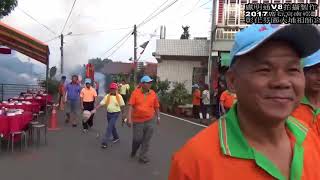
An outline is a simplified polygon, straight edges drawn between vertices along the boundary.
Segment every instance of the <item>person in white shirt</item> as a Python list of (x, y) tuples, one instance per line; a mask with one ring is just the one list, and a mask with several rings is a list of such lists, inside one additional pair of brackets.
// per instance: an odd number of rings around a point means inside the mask
[(203, 105), (201, 109), (202, 110), (201, 114), (202, 113), (200, 118), (203, 119), (208, 119), (206, 120), (210, 119), (209, 111), (210, 105), (210, 95), (209, 88), (208, 84), (205, 84), (204, 89), (204, 91), (202, 93), (202, 103)]

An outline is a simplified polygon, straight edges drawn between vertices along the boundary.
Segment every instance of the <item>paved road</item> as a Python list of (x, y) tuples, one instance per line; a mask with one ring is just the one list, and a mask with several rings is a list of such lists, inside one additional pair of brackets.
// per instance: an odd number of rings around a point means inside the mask
[[(198, 126), (181, 121), (174, 118), (163, 115), (161, 124), (157, 129), (152, 139), (150, 163), (145, 165), (140, 165), (137, 161), (129, 158), (131, 143), (131, 129), (117, 125), (119, 131), (121, 142), (105, 150), (100, 148), (100, 140), (96, 138), (96, 132), (91, 132), (88, 134), (82, 134), (80, 127), (74, 128), (64, 124), (62, 113), (59, 113), (59, 124), (62, 130), (55, 132), (49, 132), (48, 137), (48, 145), (38, 148), (28, 148), (25, 152), (7, 153), (0, 153), (0, 179), (7, 180), (97, 180), (101, 179), (114, 180), (163, 180), (167, 179), (171, 155), (189, 139), (203, 128)], [(105, 111), (102, 109), (97, 112), (95, 120), (95, 127), (97, 132), (104, 133), (106, 122), (105, 117)]]

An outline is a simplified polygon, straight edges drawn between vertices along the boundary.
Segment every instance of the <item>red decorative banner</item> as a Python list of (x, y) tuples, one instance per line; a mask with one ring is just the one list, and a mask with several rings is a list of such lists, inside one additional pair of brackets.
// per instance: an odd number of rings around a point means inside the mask
[(11, 49), (7, 48), (0, 47), (0, 54), (11, 54)]

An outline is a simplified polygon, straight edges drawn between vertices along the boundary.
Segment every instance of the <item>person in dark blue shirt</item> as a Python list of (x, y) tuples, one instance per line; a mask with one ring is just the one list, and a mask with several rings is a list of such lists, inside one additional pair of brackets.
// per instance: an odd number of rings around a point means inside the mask
[(79, 83), (78, 82), (78, 77), (77, 75), (73, 75), (72, 78), (72, 82), (66, 85), (66, 95), (65, 99), (67, 106), (66, 123), (70, 123), (68, 122), (71, 121), (73, 127), (77, 127), (78, 117), (79, 119), (80, 107), (80, 97), (81, 87)]

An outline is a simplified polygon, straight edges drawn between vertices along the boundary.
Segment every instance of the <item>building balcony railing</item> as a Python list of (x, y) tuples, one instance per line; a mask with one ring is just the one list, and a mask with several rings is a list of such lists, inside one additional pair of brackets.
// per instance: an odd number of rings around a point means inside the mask
[(236, 33), (242, 29), (244, 27), (238, 27), (222, 26), (218, 26), (216, 29), (215, 36), (215, 40), (230, 40), (230, 41), (234, 40), (235, 33)]

